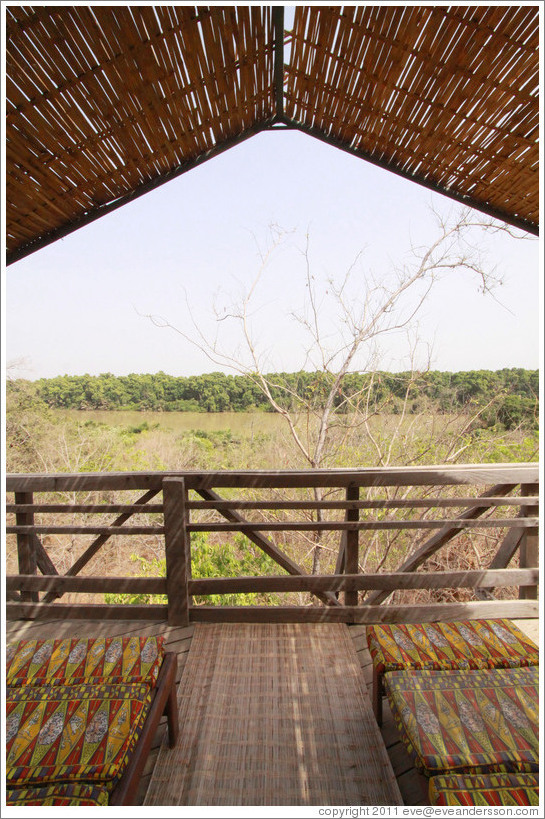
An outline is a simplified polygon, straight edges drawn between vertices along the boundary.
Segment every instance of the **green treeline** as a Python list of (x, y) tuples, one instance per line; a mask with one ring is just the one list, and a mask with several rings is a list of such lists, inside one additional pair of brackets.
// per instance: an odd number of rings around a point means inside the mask
[[(412, 413), (428, 410), (443, 413), (470, 411), (490, 404), (488, 423), (501, 423), (506, 429), (520, 424), (537, 427), (538, 370), (513, 368), (496, 371), (482, 370), (462, 372), (429, 371), (421, 374), (410, 372), (394, 373), (384, 372), (347, 374), (336, 398), (337, 409), (343, 411), (400, 412), (403, 405)], [(238, 376), (218, 372), (188, 377), (176, 377), (160, 372), (155, 374), (133, 374), (118, 376), (108, 373), (97, 376), (85, 375), (67, 375), (34, 381), (37, 397), (52, 408), (79, 409), (223, 412), (271, 411), (269, 402), (252, 376)], [(279, 373), (266, 376), (273, 395), (294, 411), (319, 408), (330, 388), (333, 376), (329, 373), (300, 371), (293, 373)], [(487, 420), (487, 410), (483, 410), (483, 418)]]

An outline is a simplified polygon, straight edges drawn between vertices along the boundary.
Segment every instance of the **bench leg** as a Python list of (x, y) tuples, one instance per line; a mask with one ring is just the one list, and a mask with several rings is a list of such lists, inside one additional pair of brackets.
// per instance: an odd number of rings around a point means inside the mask
[(164, 711), (167, 717), (168, 727), (169, 747), (172, 748), (176, 745), (179, 733), (178, 707), (175, 682), (173, 682)]
[(376, 667), (373, 667), (373, 676), (372, 699), (373, 710), (378, 724), (380, 727), (382, 724), (382, 706), (383, 688), (382, 679), (383, 675), (382, 673), (378, 673)]

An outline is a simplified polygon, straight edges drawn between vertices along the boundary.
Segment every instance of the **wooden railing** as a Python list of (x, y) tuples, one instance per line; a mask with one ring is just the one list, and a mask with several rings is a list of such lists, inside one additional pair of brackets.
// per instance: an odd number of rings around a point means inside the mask
[[(275, 622), (406, 622), (500, 616), (537, 617), (538, 551), (538, 468), (536, 463), (288, 472), (218, 472), (7, 475), (7, 532), (17, 559), (18, 573), (6, 575), (8, 619), (48, 617), (114, 619), (164, 619), (174, 626), (200, 621)], [(281, 567), (285, 574), (257, 577), (193, 578), (191, 570), (191, 537), (194, 532), (242, 533)], [(165, 545), (166, 577), (118, 577), (80, 574), (115, 535), (156, 537)], [(487, 565), (464, 571), (415, 571), (455, 539), (476, 531), (492, 536), (497, 547)], [(329, 532), (335, 540), (336, 557), (334, 574), (311, 575), (277, 544), (275, 535), (323, 538)], [(367, 537), (390, 533), (412, 534), (394, 571), (360, 572), (360, 550)], [(194, 604), (194, 596), (269, 592), (281, 593), (310, 592), (319, 605), (215, 606)], [(474, 600), (391, 605), (388, 600), (394, 590), (471, 589)], [(65, 594), (165, 594), (169, 603), (140, 605), (60, 602)], [(46, 537), (92, 537), (72, 565), (60, 574), (48, 552)], [(515, 586), (517, 599), (494, 599), (495, 590)], [(156, 523), (134, 524), (135, 516), (157, 517)], [(84, 523), (58, 523), (66, 515), (83, 519)], [(130, 503), (111, 502), (111, 495), (130, 496)], [(324, 500), (315, 501), (313, 491), (320, 487)], [(109, 523), (98, 522), (104, 515), (115, 516)], [(518, 553), (518, 568), (507, 567)]]

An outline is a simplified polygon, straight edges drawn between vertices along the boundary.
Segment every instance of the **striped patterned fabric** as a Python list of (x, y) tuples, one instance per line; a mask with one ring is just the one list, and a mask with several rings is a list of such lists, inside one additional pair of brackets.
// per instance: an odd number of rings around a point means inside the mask
[(539, 781), (537, 775), (527, 774), (490, 774), (481, 776), (455, 775), (435, 776), (430, 779), (429, 790), (430, 804), (438, 806), (529, 806), (537, 806), (539, 802)]
[(539, 655), (537, 646), (509, 619), (494, 619), (412, 624), (377, 625), (367, 627), (367, 640), (373, 663), (378, 673), (407, 669), (423, 669), (434, 670), (503, 668), (538, 665)]
[(92, 639), (68, 639), (26, 640), (8, 644), (6, 651), (6, 678), (8, 686), (37, 685), (72, 685), (90, 683), (146, 683), (154, 687), (164, 655), (164, 637), (128, 637), (124, 636)]
[(6, 692), (6, 787), (17, 788), (78, 781), (92, 784), (102, 784), (108, 790), (112, 789), (124, 770), (142, 729), (151, 699), (150, 684), (137, 684), (7, 687)]
[(524, 668), (471, 671), (408, 671), (387, 673), (384, 678), (386, 690), (396, 724), (416, 767), (428, 776), (446, 773), (537, 772), (539, 758), (538, 717), (539, 675), (536, 666)]
[(104, 787), (82, 783), (75, 783), (71, 784), (59, 784), (42, 788), (6, 789), (6, 806), (108, 806), (108, 792)]

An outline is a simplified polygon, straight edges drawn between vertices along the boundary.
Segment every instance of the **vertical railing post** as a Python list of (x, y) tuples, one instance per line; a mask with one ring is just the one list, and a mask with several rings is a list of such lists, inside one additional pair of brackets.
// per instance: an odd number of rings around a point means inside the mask
[(168, 597), (168, 624), (183, 626), (189, 624), (189, 606), (188, 581), (190, 565), (190, 545), (187, 527), (186, 491), (184, 478), (165, 477), (162, 484), (163, 490), (167, 595)]
[[(537, 568), (539, 556), (539, 536), (537, 527), (524, 528), (522, 538), (520, 544), (520, 555), (519, 562), (520, 568)], [(538, 593), (537, 585), (531, 586), (521, 586), (519, 590), (519, 599), (537, 599)], [(537, 485), (531, 484), (523, 484), (521, 487), (521, 496), (526, 497), (537, 494), (538, 490)], [(525, 517), (530, 517), (537, 516), (539, 512), (538, 506), (524, 506), (522, 511)]]
[[(345, 544), (345, 561), (344, 570), (346, 574), (358, 574), (359, 552), (359, 530), (347, 530)], [(359, 500), (359, 487), (352, 484), (346, 488), (346, 501), (355, 501)], [(345, 591), (344, 596), (344, 604), (354, 606), (358, 604), (358, 593), (355, 589), (354, 591)], [(359, 508), (347, 508), (345, 518), (347, 522), (357, 522), (359, 519)]]
[[(345, 564), (346, 538), (346, 531), (342, 531), (340, 539), (339, 551), (337, 557), (335, 569), (335, 574), (339, 575), (344, 573)], [(338, 599), (340, 594), (338, 591), (334, 593), (336, 598)]]
[[(17, 533), (18, 565), (20, 574), (33, 575), (37, 574), (37, 562), (36, 555), (35, 540), (32, 534)], [(34, 512), (16, 512), (16, 525), (34, 526)], [(33, 504), (33, 492), (15, 492), (15, 504)], [(35, 591), (29, 591), (21, 590), (21, 602), (39, 602), (39, 593)]]

